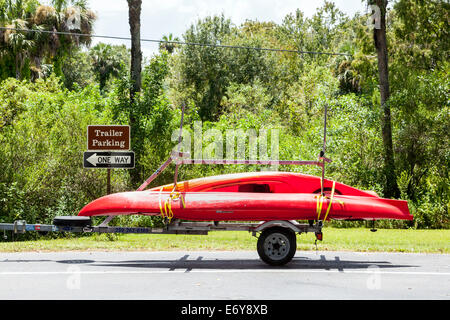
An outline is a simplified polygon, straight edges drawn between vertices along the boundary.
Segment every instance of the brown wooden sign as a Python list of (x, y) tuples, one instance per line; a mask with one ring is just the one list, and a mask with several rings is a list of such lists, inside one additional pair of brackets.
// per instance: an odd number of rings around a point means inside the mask
[(127, 125), (88, 125), (87, 132), (87, 150), (130, 150), (130, 127)]

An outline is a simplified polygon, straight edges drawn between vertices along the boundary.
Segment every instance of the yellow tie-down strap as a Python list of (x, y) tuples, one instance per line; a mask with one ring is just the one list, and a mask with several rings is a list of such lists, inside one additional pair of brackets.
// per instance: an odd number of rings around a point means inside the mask
[(180, 192), (175, 191), (175, 189), (170, 193), (168, 197), (165, 201), (163, 206), (162, 207), (161, 194), (161, 193), (163, 189), (162, 186), (160, 190), (159, 201), (159, 206), (162, 218), (167, 217), (168, 220), (170, 224), (170, 222), (173, 217), (172, 205), (172, 201), (176, 201), (181, 199), (183, 209), (184, 207), (185, 209), (185, 202), (183, 197)]
[[(318, 216), (317, 220), (320, 220), (320, 218), (322, 211), (323, 203), (325, 199), (329, 198), (330, 200), (328, 204), (328, 207), (325, 214), (323, 221), (327, 221), (326, 220), (331, 209), (332, 204), (335, 191), (335, 187), (336, 181), (333, 181), (333, 183), (330, 197), (326, 196), (322, 194), (315, 196), (317, 197), (317, 201), (316, 210)], [(337, 200), (339, 203), (344, 204), (342, 201), (338, 200)]]

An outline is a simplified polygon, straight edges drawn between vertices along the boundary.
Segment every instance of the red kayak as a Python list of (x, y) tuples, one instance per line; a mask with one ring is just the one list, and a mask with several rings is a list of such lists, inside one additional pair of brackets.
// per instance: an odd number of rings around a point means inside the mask
[(297, 173), (283, 172), (256, 172), (223, 175), (178, 182), (176, 192), (173, 192), (173, 183), (143, 191), (124, 192), (108, 195), (92, 201), (79, 212), (78, 216), (102, 216), (139, 214), (168, 216), (169, 218), (198, 221), (252, 221), (285, 220), (313, 220), (336, 219), (358, 220), (391, 219), (413, 220), (406, 201), (381, 198), (373, 192), (360, 190), (340, 183), (325, 179), (324, 184), (325, 197), (320, 196), (321, 181), (319, 177)]

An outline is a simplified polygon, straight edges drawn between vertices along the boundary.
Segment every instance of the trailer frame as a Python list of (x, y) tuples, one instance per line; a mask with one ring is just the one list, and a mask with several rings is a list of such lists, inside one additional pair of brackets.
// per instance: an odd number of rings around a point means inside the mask
[[(11, 231), (13, 235), (13, 240), (15, 234), (23, 234), (27, 232), (39, 232), (43, 233), (54, 232), (93, 233), (103, 233), (126, 234), (132, 233), (143, 234), (164, 234), (187, 235), (207, 235), (212, 231), (244, 231), (251, 232), (254, 237), (258, 238), (257, 247), (257, 251), (261, 259), (269, 265), (277, 266), (284, 265), (292, 259), (296, 251), (296, 234), (314, 232), (317, 239), (322, 240), (322, 220), (315, 223), (301, 224), (294, 220), (277, 220), (263, 221), (256, 223), (241, 223), (210, 221), (211, 222), (194, 222), (175, 220), (161, 228), (141, 227), (127, 227), (102, 225), (94, 226), (88, 224), (81, 226), (70, 225), (78, 221), (70, 218), (65, 226), (64, 223), (58, 225), (40, 224), (29, 224), (22, 220), (17, 220), (12, 223), (0, 223), (0, 231), (3, 230), (4, 234), (4, 239), (7, 239), (6, 231)], [(58, 217), (60, 221), (64, 217)]]
[[(212, 231), (246, 231), (250, 232), (255, 236), (266, 229), (274, 227), (280, 227), (288, 229), (295, 233), (301, 234), (311, 232), (317, 233), (321, 231), (323, 226), (320, 222), (305, 224), (301, 224), (294, 220), (273, 220), (257, 222), (239, 223), (231, 222), (205, 221), (201, 222), (183, 221), (177, 219), (162, 227), (130, 227), (101, 225), (93, 226), (89, 224), (82, 226), (74, 226), (69, 223), (56, 225), (54, 224), (29, 224), (24, 220), (17, 220), (12, 223), (0, 223), (0, 231), (10, 231), (14, 234), (23, 234), (27, 232), (39, 232), (43, 233), (52, 232), (96, 233), (121, 233), (125, 234), (129, 233), (150, 234), (187, 234), (206, 235)], [(64, 218), (64, 216), (60, 216), (57, 218)]]

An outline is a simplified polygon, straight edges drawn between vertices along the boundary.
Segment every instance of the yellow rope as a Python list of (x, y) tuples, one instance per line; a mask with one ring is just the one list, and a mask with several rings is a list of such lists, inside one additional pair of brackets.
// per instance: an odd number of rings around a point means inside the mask
[(333, 181), (333, 184), (330, 198), (330, 202), (329, 202), (327, 210), (325, 216), (324, 220), (325, 222), (330, 211), (332, 203), (335, 190), (335, 181)]
[(161, 203), (161, 197), (162, 187), (160, 190), (159, 205), (162, 218), (166, 217), (170, 223), (174, 215), (172, 209), (172, 201), (181, 200), (183, 208), (185, 208), (185, 202), (183, 197), (180, 192), (176, 192), (174, 188), (167, 198), (164, 203), (164, 210)]
[(317, 197), (316, 213), (317, 211), (318, 216), (317, 220), (320, 220), (320, 217), (322, 209), (323, 201), (325, 197), (321, 194), (315, 197)]
[(165, 213), (167, 218), (170, 224), (172, 217), (173, 219), (173, 213), (171, 209), (171, 197), (169, 196), (166, 200), (164, 206)]
[(159, 197), (159, 206), (161, 214), (161, 215), (164, 219), (164, 214), (162, 208), (161, 198), (161, 194), (163, 189), (163, 187), (160, 188)]
[[(328, 207), (325, 214), (324, 221), (326, 221), (328, 215), (331, 209), (332, 202), (333, 200), (335, 189), (335, 181), (333, 181), (333, 183), (330, 197), (325, 196), (322, 194), (316, 196), (317, 198), (316, 213), (317, 211), (318, 216), (317, 220), (320, 220), (320, 216), (322, 211), (323, 203), (325, 199), (329, 198), (330, 200)], [(321, 179), (321, 187), (322, 185), (323, 181)]]

